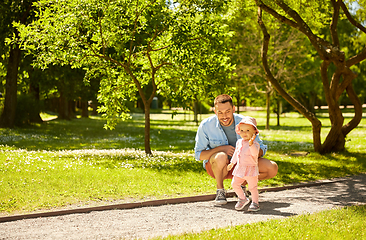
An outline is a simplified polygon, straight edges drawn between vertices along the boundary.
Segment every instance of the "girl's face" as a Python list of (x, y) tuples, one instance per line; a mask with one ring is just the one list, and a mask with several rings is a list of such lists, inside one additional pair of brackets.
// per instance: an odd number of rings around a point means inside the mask
[(254, 126), (246, 124), (240, 124), (239, 129), (240, 130), (240, 134), (238, 134), (242, 137), (241, 138), (247, 141), (249, 141), (252, 137), (255, 133), (256, 135), (256, 131), (254, 127)]

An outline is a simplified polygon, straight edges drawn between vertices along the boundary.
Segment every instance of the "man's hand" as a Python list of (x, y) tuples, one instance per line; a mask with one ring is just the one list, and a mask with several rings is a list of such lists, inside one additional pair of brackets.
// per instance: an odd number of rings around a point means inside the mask
[(252, 138), (248, 141), (249, 145), (249, 146), (253, 146), (252, 145), (256, 137), (256, 134), (253, 134)]
[(222, 145), (224, 146), (219, 146), (215, 148), (207, 150), (204, 150), (201, 152), (200, 159), (201, 160), (211, 159), (209, 158), (214, 154), (218, 152), (223, 152), (227, 154), (228, 156), (232, 157), (234, 153), (235, 149), (236, 148), (230, 145)]
[(228, 156), (232, 157), (235, 151), (235, 147), (234, 147), (230, 145), (226, 145), (224, 146), (220, 146), (223, 147), (223, 152), (225, 152)]

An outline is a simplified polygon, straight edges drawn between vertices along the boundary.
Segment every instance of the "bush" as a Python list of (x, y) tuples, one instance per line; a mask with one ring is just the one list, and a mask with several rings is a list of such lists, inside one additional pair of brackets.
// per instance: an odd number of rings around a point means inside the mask
[(29, 94), (25, 95), (18, 95), (17, 102), (16, 114), (15, 123), (16, 126), (20, 126), (29, 124), (32, 122), (42, 122), (42, 120), (39, 115), (42, 109), (42, 105), (40, 101), (36, 100), (33, 95)]

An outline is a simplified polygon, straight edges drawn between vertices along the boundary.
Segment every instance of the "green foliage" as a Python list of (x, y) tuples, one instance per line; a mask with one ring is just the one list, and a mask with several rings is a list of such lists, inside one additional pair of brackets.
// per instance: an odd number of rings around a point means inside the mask
[[(36, 3), (38, 20), (27, 26), (17, 25), (23, 40), (22, 44), (23, 48), (37, 56), (36, 62), (38, 67), (45, 68), (53, 64), (69, 64), (75, 68), (85, 67), (87, 78), (99, 77), (102, 81), (98, 99), (103, 105), (100, 110), (109, 120), (107, 127), (113, 128), (116, 122), (115, 117), (127, 118), (127, 109), (124, 103), (136, 99), (138, 93), (145, 104), (149, 104), (157, 89), (161, 89), (160, 95), (164, 94), (172, 98), (189, 98), (192, 91), (172, 91), (166, 86), (192, 86), (194, 92), (202, 91), (206, 85), (213, 85), (226, 75), (220, 74), (226, 71), (227, 60), (220, 55), (222, 42), (220, 37), (223, 33), (219, 19), (214, 16), (223, 6), (221, 2), (186, 2), (171, 4), (165, 1), (111, 1), (107, 2), (96, 0), (83, 1), (69, 0), (56, 1), (51, 4), (48, 0), (43, 0)], [(188, 68), (190, 77), (186, 78)], [(172, 92), (179, 92), (179, 94), (169, 94)], [(166, 69), (170, 66), (175, 68)]]
[[(16, 36), (16, 32), (12, 22), (22, 23), (25, 24), (31, 20), (33, 16), (33, 12), (29, 11), (31, 7), (34, 0), (4, 0), (0, 2), (0, 13), (1, 11), (0, 20), (0, 25), (1, 29), (0, 36), (0, 60), (3, 61), (7, 58), (6, 56), (9, 50), (9, 45), (5, 43), (8, 41), (5, 39)], [(26, 16), (26, 11), (31, 16)]]
[[(318, 34), (323, 28), (328, 26), (331, 21), (332, 6), (331, 1), (325, 0), (310, 1), (306, 0), (287, 0), (282, 2), (286, 4), (291, 8), (301, 14), (301, 16), (308, 25), (312, 30), (314, 34)], [(291, 18), (284, 10), (279, 8), (275, 1), (267, 0), (263, 0), (264, 3), (277, 10), (281, 14), (294, 21), (297, 21)]]

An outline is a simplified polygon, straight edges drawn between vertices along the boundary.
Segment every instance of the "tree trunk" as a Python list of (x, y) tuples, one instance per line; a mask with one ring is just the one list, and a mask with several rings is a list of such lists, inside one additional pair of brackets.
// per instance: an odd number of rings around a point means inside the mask
[(17, 80), (19, 64), (21, 59), (21, 52), (20, 47), (16, 45), (15, 47), (10, 50), (9, 58), (8, 62), (6, 78), (5, 97), (4, 108), (2, 114), (0, 118), (0, 127), (5, 128), (13, 128), (15, 123), (16, 110), (17, 102)]
[(67, 112), (69, 120), (76, 118), (76, 102), (72, 100), (69, 100), (68, 103), (67, 108), (68, 106), (68, 110)]
[(64, 96), (62, 92), (61, 91), (59, 99), (58, 116), (59, 119), (68, 120), (70, 120), (68, 112), (68, 102), (66, 98)]
[(144, 141), (145, 145), (145, 153), (148, 155), (152, 155), (152, 153), (150, 143), (150, 110), (150, 106), (151, 102), (144, 103), (145, 105), (144, 110), (145, 108), (145, 137)]
[(270, 36), (262, 20), (262, 13), (261, 8), (259, 8), (258, 15), (258, 23), (262, 31), (263, 35), (262, 51), (261, 52), (262, 62), (267, 79), (281, 96), (308, 119), (311, 122), (313, 131), (313, 140), (314, 150), (317, 152), (321, 152), (322, 148), (320, 136), (321, 127), (322, 125), (320, 121), (316, 118), (314, 114), (309, 111), (299, 102), (286, 92), (279, 83), (274, 77), (269, 67), (267, 53), (268, 53), (268, 49), (270, 38)]
[(237, 107), (236, 111), (238, 115), (240, 112), (240, 104), (241, 106), (240, 101), (241, 98), (240, 93), (242, 91), (238, 90), (240, 89), (239, 82), (240, 81), (236, 81), (237, 87), (236, 85), (237, 89), (236, 94), (237, 103)]
[(342, 132), (345, 136), (352, 130), (357, 127), (360, 122), (362, 119), (363, 111), (361, 102), (354, 90), (352, 85), (349, 85), (346, 89), (348, 95), (350, 99), (354, 106), (355, 111), (355, 115), (350, 122), (349, 122), (342, 127)]
[(40, 106), (39, 108), (40, 103), (39, 84), (37, 83), (35, 83), (34, 78), (33, 79), (31, 73), (29, 73), (30, 79), (30, 88), (29, 92), (35, 99), (35, 101), (37, 105), (36, 109), (34, 109), (30, 110), (30, 114), (29, 118), (30, 122), (37, 123), (42, 123), (43, 121), (40, 115)]
[(97, 116), (98, 115), (97, 106), (98, 108), (97, 101), (98, 100), (93, 100), (91, 104), (92, 109), (92, 113), (90, 114), (93, 116)]
[(194, 113), (194, 121), (196, 124), (197, 126), (198, 124), (198, 102), (195, 100), (193, 104), (194, 106), (193, 105)]
[(280, 116), (282, 113), (282, 102), (278, 96), (277, 99), (277, 126), (280, 126)]
[(82, 100), (81, 103), (82, 114), (81, 115), (82, 118), (87, 118), (89, 117), (88, 108), (88, 101), (86, 101)]
[[(350, 67), (366, 59), (366, 47), (356, 55), (346, 60), (344, 52), (340, 51), (341, 49), (337, 31), (337, 25), (340, 13), (340, 7), (343, 10), (349, 22), (360, 30), (366, 33), (366, 28), (356, 22), (352, 17), (343, 1), (332, 1), (333, 13), (330, 28), (332, 43), (314, 34), (306, 24), (297, 12), (292, 9), (282, 1), (276, 1), (274, 2), (295, 20), (295, 22), (280, 14), (270, 7), (264, 4), (259, 0), (255, 0), (258, 7), (258, 22), (263, 33), (262, 56), (262, 62), (267, 78), (282, 97), (287, 101), (312, 123), (314, 150), (322, 154), (332, 152), (342, 151), (345, 147), (345, 138), (347, 134), (359, 124), (362, 118), (362, 106), (352, 86), (352, 82), (357, 76), (353, 73)], [(286, 92), (275, 78), (269, 68), (267, 55), (270, 36), (262, 19), (262, 8), (276, 18), (292, 27), (296, 28), (306, 35), (317, 52), (322, 61), (320, 70), (323, 88), (328, 106), (329, 116), (331, 123), (331, 128), (323, 144), (321, 142), (321, 123), (314, 114)], [(355, 107), (355, 115), (351, 121), (344, 125), (344, 118), (338, 102), (341, 95), (345, 90)], [(328, 78), (330, 64), (332, 64), (336, 67), (331, 79)]]
[(266, 124), (265, 129), (268, 130), (270, 129), (270, 103), (271, 93), (270, 91), (266, 91)]

